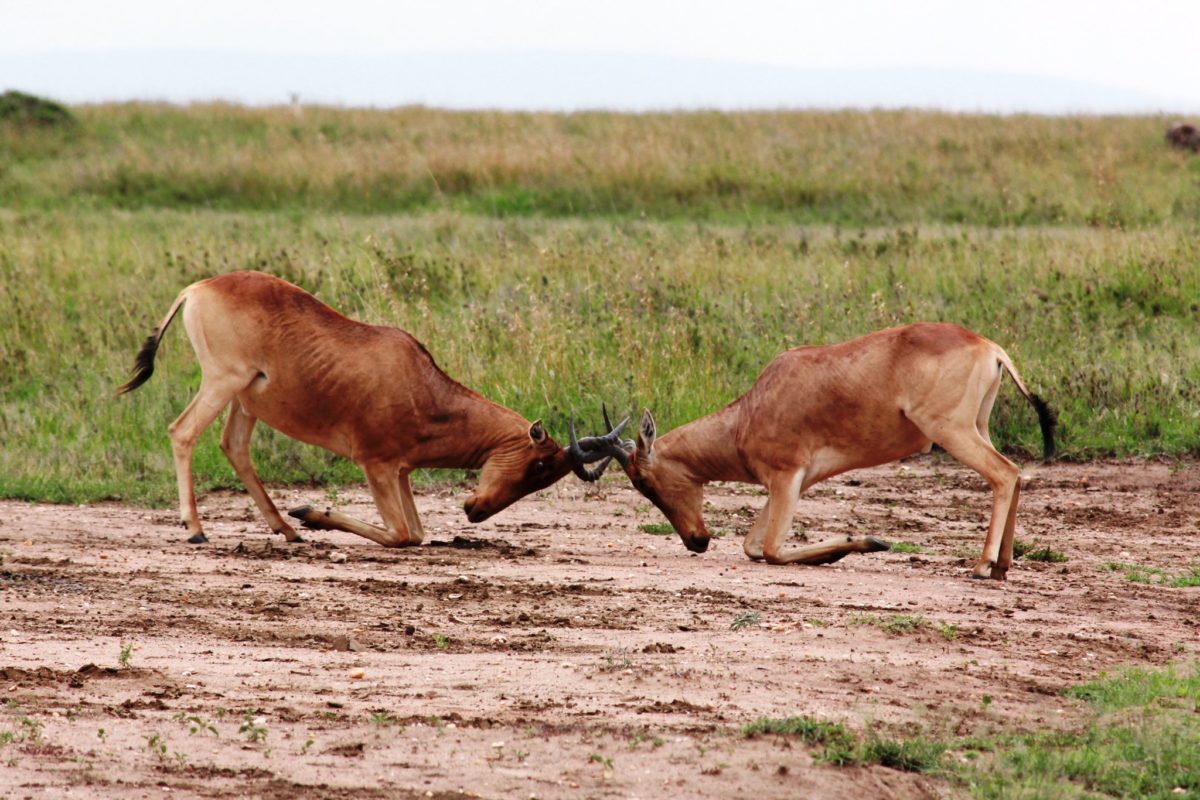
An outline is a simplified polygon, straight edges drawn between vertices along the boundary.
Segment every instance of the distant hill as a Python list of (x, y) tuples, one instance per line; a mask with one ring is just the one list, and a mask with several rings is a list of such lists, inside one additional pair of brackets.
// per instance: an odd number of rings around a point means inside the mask
[(332, 56), (280, 55), (211, 51), (119, 51), (108, 53), (0, 56), (0, 89), (18, 89), (73, 103), (141, 99), (180, 103), (217, 99), (258, 105), (288, 103), (293, 92), (305, 103), (385, 107), (414, 104), (453, 108), (564, 110), (594, 109), (641, 110), (696, 108), (735, 109), (798, 107), (916, 107), (960, 111), (1058, 113), (1140, 113), (1193, 111), (1161, 97), (1084, 81), (1037, 76), (908, 68), (818, 71), (765, 65), (613, 53), (433, 54), (398, 56)]

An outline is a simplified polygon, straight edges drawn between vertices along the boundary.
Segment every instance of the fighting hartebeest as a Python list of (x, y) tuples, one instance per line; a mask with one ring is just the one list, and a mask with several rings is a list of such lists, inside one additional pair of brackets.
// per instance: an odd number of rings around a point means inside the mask
[(931, 448), (934, 442), (987, 479), (993, 491), (992, 515), (982, 554), (972, 575), (1003, 580), (1011, 563), (1019, 486), (1019, 468), (992, 447), (987, 422), (1005, 370), (1038, 413), (1046, 460), (1053, 456), (1055, 418), (1046, 403), (1026, 388), (1005, 351), (993, 342), (953, 324), (916, 324), (884, 330), (840, 344), (794, 348), (775, 357), (744, 396), (722, 409), (669, 432), (656, 441), (656, 425), (648, 409), (643, 415), (636, 442), (619, 443), (614, 436), (581, 440), (580, 445), (588, 452), (603, 450), (618, 459), (636, 488), (665, 514), (689, 550), (703, 553), (710, 540), (701, 515), (703, 484), (716, 480), (758, 483), (768, 488), (768, 501), (743, 541), (745, 554), (772, 563), (829, 563), (849, 553), (887, 549), (887, 543), (874, 537), (844, 537), (806, 546), (784, 545), (800, 493), (819, 481), (849, 470), (882, 464)]
[[(193, 544), (207, 542), (197, 513), (192, 474), (192, 452), (201, 433), (228, 407), (221, 447), (273, 531), (293, 542), (302, 540), (276, 509), (252, 465), (249, 440), (258, 420), (295, 439), (324, 448), (356, 462), (363, 471), (385, 527), (364, 523), (336, 512), (318, 512), (307, 506), (289, 512), (310, 527), (348, 530), (386, 546), (419, 545), (424, 535), (408, 477), (417, 468), (446, 467), (481, 469), (478, 486), (463, 505), (469, 521), (479, 523), (527, 494), (551, 485), (572, 470), (583, 479), (596, 479), (606, 466), (584, 467), (605, 457), (601, 453), (559, 448), (538, 420), (531, 424), (512, 410), (488, 400), (446, 375), (418, 339), (398, 328), (364, 324), (347, 318), (295, 285), (261, 272), (238, 272), (199, 281), (182, 290), (159, 325), (140, 348), (131, 380), (116, 390), (120, 395), (136, 389), (152, 376), (157, 348), (179, 309), (202, 371), (200, 390), (169, 428), (177, 476), (182, 520)], [(596, 442), (615, 441), (616, 430)]]

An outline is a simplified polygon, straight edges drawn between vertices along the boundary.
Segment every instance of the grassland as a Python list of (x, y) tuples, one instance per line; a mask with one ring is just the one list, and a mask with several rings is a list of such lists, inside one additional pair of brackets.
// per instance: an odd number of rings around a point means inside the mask
[(431, 110), (251, 109), (221, 105), (177, 107), (131, 104), (76, 108), (80, 124), (58, 131), (0, 128), (0, 151), (8, 165), (0, 173), (0, 196), (15, 207), (203, 208), (241, 211), (291, 209), (387, 214), (450, 210), (489, 215), (610, 216), (721, 220), (743, 224), (772, 218), (790, 224), (869, 226), (914, 224), (1139, 226), (1200, 219), (1200, 160), (1165, 149), (1162, 136), (1169, 119), (1152, 117), (993, 117), (905, 111), (621, 114), (530, 114)]
[(1010, 737), (992, 742), (966, 743), (965, 755), (976, 757), (980, 743), (995, 755), (984, 755), (978, 767), (959, 771), (960, 775), (978, 798), (1157, 798), (1188, 797), (1200, 790), (1200, 675), (1194, 665), (1188, 669), (1169, 668), (1152, 671), (1133, 669), (1067, 690), (1066, 695), (1089, 702), (1093, 718), (1084, 730), (1073, 732), (1041, 732)]
[[(743, 736), (769, 735), (792, 738), (813, 746), (816, 759), (841, 766), (876, 762), (900, 770), (939, 774), (982, 800), (1006, 798), (1167, 798), (1189, 796), (1200, 788), (1200, 725), (1197, 721), (1200, 674), (1194, 668), (1156, 670), (1131, 669), (1065, 690), (1065, 696), (1088, 703), (1088, 721), (1077, 730), (1045, 730), (1028, 733), (944, 738), (922, 736), (898, 739), (862, 738), (838, 724), (802, 717), (760, 718), (740, 729)], [(983, 704), (984, 718), (990, 697)]]
[[(154, 380), (131, 397), (113, 399), (139, 344), (184, 284), (223, 271), (255, 267), (293, 280), (352, 317), (403, 326), (422, 339), (450, 375), (562, 433), (571, 413), (595, 416), (601, 399), (622, 412), (649, 406), (667, 429), (738, 397), (772, 356), (790, 345), (836, 341), (892, 324), (931, 319), (957, 321), (1005, 345), (1028, 382), (1060, 410), (1063, 454), (1075, 457), (1200, 453), (1200, 162), (1167, 150), (1161, 142), (1162, 120), (1151, 118), (994, 118), (912, 113), (549, 115), (307, 109), (299, 116), (280, 109), (123, 105), (75, 108), (80, 124), (61, 130), (0, 129), (0, 496), (77, 502), (106, 497), (167, 504), (174, 491), (165, 429), (197, 386), (198, 373), (181, 330), (169, 332)], [(358, 481), (354, 467), (261, 430), (255, 454), (267, 481)], [(993, 416), (993, 435), (1005, 451), (1038, 453), (1035, 416), (1009, 387)], [(200, 444), (196, 473), (205, 487), (239, 484), (217, 448), (215, 430)]]

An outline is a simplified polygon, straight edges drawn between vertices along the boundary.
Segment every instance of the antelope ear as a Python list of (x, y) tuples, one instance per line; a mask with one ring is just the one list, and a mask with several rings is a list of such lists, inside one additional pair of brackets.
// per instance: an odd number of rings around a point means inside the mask
[(640, 454), (647, 455), (651, 452), (656, 436), (656, 427), (654, 419), (649, 410), (647, 408), (643, 413), (638, 430), (636, 446), (637, 450)]
[(540, 419), (532, 423), (529, 429), (529, 435), (531, 442), (535, 445), (539, 445), (545, 441), (547, 437), (546, 431)]

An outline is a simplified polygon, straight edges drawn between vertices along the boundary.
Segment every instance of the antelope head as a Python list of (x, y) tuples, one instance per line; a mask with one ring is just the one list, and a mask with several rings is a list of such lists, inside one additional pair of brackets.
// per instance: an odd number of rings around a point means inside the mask
[[(685, 462), (671, 457), (669, 452), (655, 451), (656, 427), (655, 422), (649, 410), (644, 410), (639, 427), (636, 441), (618, 440), (612, 432), (604, 437), (589, 437), (579, 442), (578, 447), (586, 453), (602, 451), (605, 457), (617, 460), (637, 490), (657, 507), (667, 518), (689, 551), (701, 553), (706, 551), (710, 538), (702, 517), (703, 495), (703, 482), (695, 479), (688, 471)], [(610, 427), (606, 410), (604, 409), (605, 425)], [(585, 480), (598, 480), (599, 474), (594, 478), (579, 476)]]
[[(589, 446), (585, 452), (575, 441), (573, 420), (570, 427), (572, 447), (563, 449), (546, 431), (540, 419), (529, 425), (527, 436), (523, 435), (506, 447), (500, 448), (485, 462), (476, 488), (463, 505), (470, 523), (482, 522), (528, 494), (544, 489), (573, 471), (583, 480), (594, 481), (599, 478), (610, 459), (599, 444)], [(603, 437), (593, 437), (584, 441), (604, 442), (615, 441), (627, 419)], [(604, 462), (595, 467), (586, 466), (598, 461)]]

